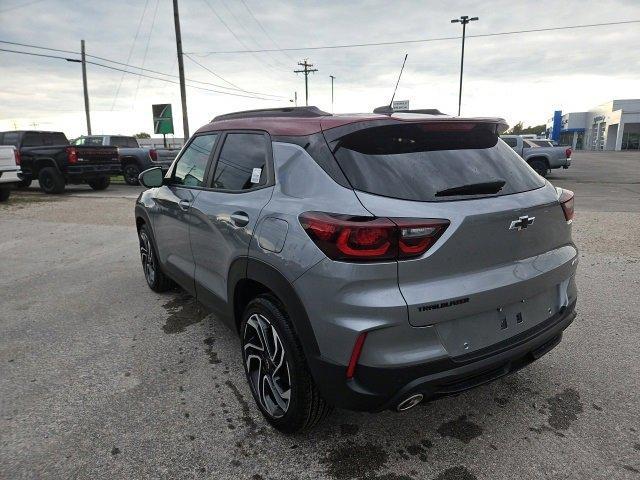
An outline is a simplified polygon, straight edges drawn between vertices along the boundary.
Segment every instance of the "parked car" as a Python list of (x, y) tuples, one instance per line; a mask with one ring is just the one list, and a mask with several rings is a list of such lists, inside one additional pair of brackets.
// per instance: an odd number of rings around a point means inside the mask
[(86, 145), (109, 146), (117, 147), (121, 163), (123, 175), (126, 183), (130, 185), (138, 185), (138, 177), (141, 172), (147, 169), (158, 165), (167, 171), (180, 149), (158, 149), (140, 146), (136, 138), (132, 136), (112, 135), (93, 135), (80, 137), (71, 142), (75, 145)]
[(13, 188), (21, 183), (20, 160), (19, 155), (14, 146), (0, 146), (0, 202), (7, 201)]
[(515, 151), (541, 176), (546, 177), (550, 169), (556, 169), (560, 168), (567, 169), (571, 164), (572, 149), (569, 147), (549, 145), (549, 140), (526, 139), (518, 135), (501, 135), (501, 139)]
[(459, 393), (520, 369), (555, 348), (575, 316), (577, 250), (572, 240), (573, 192), (555, 188), (539, 176), (497, 136), (506, 126), (500, 118), (462, 118), (407, 112), (389, 114), (331, 115), (311, 106), (242, 112), (219, 116), (195, 133), (165, 176), (158, 167), (141, 173), (141, 183), (149, 188), (136, 199), (135, 214), (143, 269), (148, 286), (159, 293), (177, 282), (240, 335), (244, 369), (256, 404), (266, 419), (279, 430), (292, 432), (313, 426), (335, 407), (365, 411), (408, 410), (422, 401)]
[(94, 190), (104, 190), (110, 185), (110, 175), (120, 174), (120, 165), (116, 147), (86, 146), (71, 146), (66, 136), (62, 132), (40, 131), (31, 131), (16, 131), (0, 132), (0, 145), (11, 145), (17, 148), (20, 157), (23, 179), (21, 183), (21, 187), (28, 187), (34, 179), (38, 179), (41, 190), (47, 193), (56, 194), (64, 192), (66, 184), (88, 183)]

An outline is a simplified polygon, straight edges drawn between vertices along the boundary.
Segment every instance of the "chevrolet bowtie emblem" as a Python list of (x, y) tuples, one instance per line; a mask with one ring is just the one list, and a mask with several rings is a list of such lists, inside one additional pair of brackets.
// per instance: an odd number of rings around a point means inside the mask
[(534, 223), (535, 217), (521, 216), (518, 220), (514, 220), (510, 223), (509, 230), (517, 230), (519, 231), (525, 229)]

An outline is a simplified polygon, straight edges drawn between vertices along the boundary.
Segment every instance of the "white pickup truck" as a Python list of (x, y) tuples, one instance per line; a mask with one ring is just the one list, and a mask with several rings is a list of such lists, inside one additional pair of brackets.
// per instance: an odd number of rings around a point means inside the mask
[(21, 181), (20, 174), (20, 160), (18, 151), (12, 146), (0, 146), (0, 202), (6, 201), (10, 195), (11, 189), (18, 185)]
[(512, 148), (541, 176), (546, 177), (550, 169), (562, 168), (567, 169), (571, 164), (572, 149), (570, 147), (558, 146), (542, 146), (545, 144), (537, 140), (525, 138), (519, 135), (501, 135), (500, 138)]

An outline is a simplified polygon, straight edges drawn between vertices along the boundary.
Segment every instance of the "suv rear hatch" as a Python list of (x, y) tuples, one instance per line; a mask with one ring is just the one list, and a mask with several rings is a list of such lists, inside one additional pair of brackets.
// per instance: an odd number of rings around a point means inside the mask
[(348, 130), (332, 129), (324, 133), (337, 161), (365, 208), (377, 217), (403, 217), (419, 219), (446, 219), (451, 223), (434, 245), (418, 258), (398, 261), (399, 288), (407, 303), (409, 323), (415, 327), (435, 327), (445, 347), (453, 357), (464, 356), (496, 344), (536, 327), (568, 305), (575, 296), (574, 274), (577, 253), (571, 239), (571, 228), (559, 203), (557, 190), (542, 179), (509, 147), (498, 138), (499, 122), (436, 120), (419, 123), (390, 121), (386, 123), (350, 125)]

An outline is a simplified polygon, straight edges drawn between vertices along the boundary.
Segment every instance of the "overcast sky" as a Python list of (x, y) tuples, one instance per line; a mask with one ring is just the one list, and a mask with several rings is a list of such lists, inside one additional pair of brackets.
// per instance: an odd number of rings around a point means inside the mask
[[(293, 73), (297, 62), (307, 57), (319, 71), (310, 76), (310, 104), (331, 111), (330, 75), (336, 76), (334, 112), (370, 112), (376, 106), (388, 103), (405, 53), (410, 55), (395, 99), (409, 99), (413, 108), (437, 108), (446, 113), (456, 114), (460, 60), (460, 40), (388, 46), (266, 53), (206, 54), (212, 51), (302, 47), (418, 39), (460, 35), (462, 27), (450, 23), (450, 19), (464, 14), (481, 18), (468, 26), (468, 35), (517, 30), (640, 19), (639, 0), (464, 1), (398, 0), (392, 1), (180, 0), (184, 52), (228, 81), (244, 90), (285, 97), (271, 100), (238, 97), (187, 88), (189, 119), (192, 132), (222, 112), (287, 105), (297, 90), (299, 105), (304, 104), (304, 76)], [(580, 111), (615, 98), (640, 98), (640, 23), (626, 25), (466, 39), (462, 115), (505, 117), (509, 123), (541, 124), (556, 110)], [(177, 65), (171, 0), (30, 0), (0, 0), (0, 40), (78, 51), (83, 37), (89, 54), (177, 76)], [(32, 128), (62, 130), (70, 137), (85, 133), (81, 73), (79, 63), (0, 52), (0, 129)], [(173, 103), (176, 136), (182, 135), (179, 86), (89, 65), (88, 72), (93, 133), (152, 132), (151, 103)], [(185, 57), (186, 76), (190, 79), (231, 87)], [(0, 48), (39, 51), (0, 43)], [(221, 89), (201, 83), (199, 87)]]

